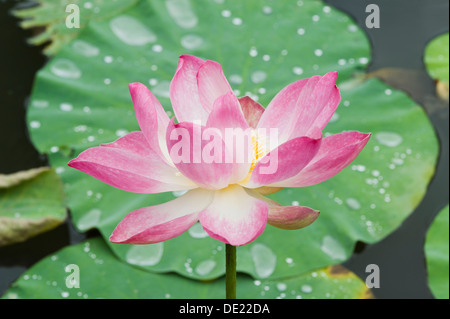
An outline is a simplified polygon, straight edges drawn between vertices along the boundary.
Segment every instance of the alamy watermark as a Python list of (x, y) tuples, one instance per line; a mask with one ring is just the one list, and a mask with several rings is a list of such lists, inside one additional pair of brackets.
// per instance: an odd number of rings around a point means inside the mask
[(366, 17), (365, 23), (366, 27), (370, 29), (376, 28), (380, 28), (380, 10), (378, 5), (374, 4), (370, 4), (366, 6), (365, 12), (370, 14)]
[(366, 273), (370, 273), (366, 278), (365, 282), (367, 287), (370, 288), (380, 288), (380, 269), (378, 265), (374, 264), (369, 264), (368, 266), (367, 264), (365, 271)]
[(80, 9), (78, 5), (74, 4), (68, 4), (65, 9), (65, 13), (70, 13), (66, 17), (65, 23), (67, 28), (71, 29), (74, 28), (80, 28)]
[(70, 264), (65, 267), (65, 271), (66, 273), (70, 273), (66, 278), (65, 283), (66, 287), (70, 289), (73, 288), (80, 288), (80, 269), (78, 265), (74, 264)]
[(278, 128), (272, 128), (268, 129), (264, 128), (255, 129), (229, 128), (220, 129), (212, 127), (202, 127), (199, 122), (194, 122), (191, 126), (179, 126), (172, 129), (168, 134), (169, 143), (168, 148), (169, 154), (174, 164), (187, 163), (201, 163), (205, 164), (216, 163), (245, 163), (254, 165), (258, 164), (258, 174), (272, 174), (276, 172), (278, 168)]

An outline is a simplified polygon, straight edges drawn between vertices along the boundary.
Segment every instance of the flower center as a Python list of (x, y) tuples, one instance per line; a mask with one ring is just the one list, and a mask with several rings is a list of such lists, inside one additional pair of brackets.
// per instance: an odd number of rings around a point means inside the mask
[(259, 161), (268, 153), (267, 140), (266, 135), (264, 134), (258, 134), (258, 130), (252, 130), (252, 147), (253, 151), (252, 156), (252, 162), (249, 171), (247, 175), (240, 183), (241, 184), (246, 184), (250, 179), (253, 171)]

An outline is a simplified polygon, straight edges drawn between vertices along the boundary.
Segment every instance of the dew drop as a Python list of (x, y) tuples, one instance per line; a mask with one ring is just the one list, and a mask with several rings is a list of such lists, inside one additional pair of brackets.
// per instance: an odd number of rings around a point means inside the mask
[(169, 90), (170, 86), (170, 82), (168, 81), (161, 81), (156, 85), (154, 86), (153, 91), (154, 94), (159, 96), (162, 97), (169, 98), (170, 96)]
[(367, 64), (368, 64), (369, 60), (367, 57), (362, 57), (358, 59), (359, 63), (364, 65)]
[(181, 190), (179, 191), (173, 191), (172, 193), (175, 197), (179, 197), (187, 193), (187, 190)]
[(351, 32), (355, 32), (359, 29), (358, 28), (356, 25), (352, 24), (353, 25), (348, 26), (348, 31)]
[(380, 132), (375, 134), (375, 137), (378, 142), (383, 145), (391, 147), (395, 147), (401, 144), (403, 140), (403, 139), (399, 134), (392, 132)]
[(251, 80), (255, 83), (259, 83), (264, 82), (267, 78), (267, 76), (266, 72), (258, 70), (259, 71), (254, 71), (251, 75)]
[(82, 231), (85, 231), (89, 229), (93, 228), (98, 225), (100, 220), (101, 214), (101, 210), (97, 209), (91, 209), (88, 213), (84, 215), (79, 219), (77, 224), (79, 229)]
[(142, 266), (151, 266), (155, 265), (159, 263), (162, 257), (164, 248), (164, 243), (157, 243), (156, 244), (142, 245), (134, 245), (129, 248), (126, 257), (126, 261), (131, 264)]
[(69, 297), (69, 293), (64, 291), (62, 293), (61, 291), (61, 295), (64, 299), (65, 298)]
[(96, 56), (100, 53), (100, 49), (97, 47), (85, 41), (81, 40), (75, 40), (72, 45), (72, 47), (74, 51), (87, 57), (91, 57)]
[(204, 276), (209, 274), (215, 268), (216, 264), (217, 263), (213, 260), (204, 260), (206, 261), (202, 261), (200, 264), (199, 263), (195, 269), (195, 272), (200, 275)]
[(126, 15), (122, 15), (115, 18), (110, 21), (110, 27), (114, 34), (123, 42), (129, 45), (136, 46), (142, 46), (156, 41), (157, 37), (152, 31), (139, 21), (133, 17)]
[(229, 79), (230, 83), (238, 85), (242, 83), (243, 81), (242, 77), (240, 75), (236, 74), (233, 74), (229, 76)]
[(366, 171), (366, 166), (360, 164), (358, 165), (353, 165), (352, 168), (353, 171), (364, 172)]
[(256, 273), (259, 277), (264, 278), (268, 277), (274, 272), (276, 264), (276, 256), (270, 248), (263, 244), (257, 243), (252, 246), (250, 250), (253, 262), (255, 267)]
[(170, 16), (174, 19), (178, 26), (188, 29), (196, 26), (198, 22), (198, 18), (192, 9), (190, 0), (166, 0), (165, 3)]
[(200, 36), (193, 34), (189, 34), (184, 36), (183, 36), (181, 40), (181, 45), (185, 48), (191, 50), (195, 49), (201, 46), (204, 42), (203, 38), (200, 37)]
[(338, 64), (342, 66), (346, 64), (348, 62), (344, 59), (339, 59), (338, 62)]
[(234, 25), (238, 25), (236, 26), (242, 25), (242, 21), (243, 22), (241, 18), (235, 17), (237, 18), (233, 18), (232, 20), (232, 24)]
[(335, 112), (334, 114), (333, 112), (333, 114), (329, 121), (331, 123), (336, 122), (339, 118), (339, 114)]
[(282, 282), (278, 283), (277, 284), (276, 286), (279, 291), (286, 291), (287, 287), (287, 284), (285, 283), (280, 283)]
[(351, 208), (351, 209), (358, 210), (361, 208), (361, 204), (360, 203), (357, 199), (353, 198), (347, 198), (346, 201), (347, 206)]
[(313, 289), (312, 288), (310, 285), (306, 284), (305, 284), (301, 286), (301, 291), (304, 293), (311, 293)]
[(68, 112), (73, 110), (73, 106), (69, 103), (61, 103), (60, 106), (60, 110), (63, 111)]
[(128, 131), (124, 129), (119, 129), (115, 131), (115, 135), (119, 137), (122, 137), (126, 135), (127, 133), (128, 135)]
[(300, 35), (304, 35), (306, 31), (304, 28), (300, 28), (298, 29), (297, 30), (297, 34)]
[(105, 56), (104, 58), (104, 62), (108, 64), (112, 63), (114, 60), (115, 59), (111, 56)]
[(222, 16), (226, 18), (231, 17), (231, 11), (229, 10), (223, 10), (221, 13)]
[(152, 51), (158, 53), (162, 52), (163, 51), (163, 47), (159, 44), (156, 44), (152, 46)]
[(30, 123), (30, 127), (34, 129), (40, 128), (41, 127), (41, 123), (38, 121), (31, 121)]
[(41, 109), (46, 108), (49, 106), (49, 102), (45, 100), (33, 100), (32, 105), (33, 107)]
[(314, 54), (318, 57), (322, 56), (323, 55), (323, 51), (320, 49), (316, 49), (314, 52)]
[(67, 59), (57, 59), (52, 63), (51, 68), (51, 72), (56, 75), (63, 78), (76, 79), (80, 78), (82, 74), (81, 70), (79, 69), (75, 63)]
[(264, 6), (262, 10), (263, 12), (263, 13), (268, 15), (272, 13), (273, 11), (272, 7), (268, 6)]
[(188, 231), (189, 235), (194, 238), (205, 238), (209, 236), (207, 232), (205, 231), (200, 223), (195, 223)]
[(346, 259), (346, 254), (344, 249), (338, 241), (332, 237), (328, 235), (324, 237), (322, 241), (321, 250), (333, 259), (342, 260)]
[(292, 70), (294, 74), (299, 75), (303, 74), (304, 70), (300, 67), (294, 67)]

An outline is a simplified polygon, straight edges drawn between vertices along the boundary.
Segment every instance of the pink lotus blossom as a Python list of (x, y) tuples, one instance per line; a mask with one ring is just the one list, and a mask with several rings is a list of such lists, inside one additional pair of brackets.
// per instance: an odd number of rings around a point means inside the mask
[[(182, 55), (170, 87), (170, 98), (178, 123), (170, 119), (156, 98), (143, 84), (132, 82), (129, 86), (140, 131), (132, 132), (111, 143), (88, 149), (71, 161), (69, 165), (119, 189), (137, 193), (155, 193), (187, 190), (185, 194), (167, 203), (138, 209), (128, 214), (118, 225), (109, 240), (116, 243), (139, 244), (152, 244), (173, 238), (183, 233), (199, 221), (206, 232), (213, 238), (234, 246), (244, 245), (254, 240), (263, 232), (267, 224), (284, 229), (298, 229), (310, 225), (319, 216), (319, 211), (303, 206), (283, 206), (264, 196), (286, 187), (303, 187), (320, 183), (334, 176), (354, 160), (366, 144), (371, 134), (349, 131), (322, 138), (322, 131), (327, 124), (340, 102), (340, 93), (335, 84), (337, 76), (335, 72), (300, 80), (289, 85), (279, 92), (265, 109), (249, 97), (236, 98), (219, 64), (213, 61), (205, 61), (194, 56)], [(196, 133), (200, 134), (212, 128), (219, 134), (215, 138), (214, 148), (220, 146), (223, 154), (214, 154), (214, 160), (205, 160), (200, 154), (208, 154), (209, 140), (193, 140)], [(224, 138), (224, 132), (230, 128), (252, 133), (233, 143)], [(178, 159), (179, 152), (173, 152), (184, 136), (176, 132), (185, 132), (183, 147), (189, 148), (185, 160)], [(276, 130), (276, 137), (267, 142), (263, 131)], [(276, 170), (263, 172), (268, 160), (276, 163)], [(240, 152), (248, 153), (239, 160)]]

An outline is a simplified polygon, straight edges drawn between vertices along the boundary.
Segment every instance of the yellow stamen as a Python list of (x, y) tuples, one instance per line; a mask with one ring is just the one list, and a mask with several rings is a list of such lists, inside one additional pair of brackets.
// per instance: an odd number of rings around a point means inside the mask
[(265, 156), (267, 154), (266, 150), (266, 139), (265, 135), (259, 135), (257, 131), (253, 129), (252, 134), (252, 144), (253, 152), (252, 161), (248, 174), (240, 183), (240, 184), (244, 184), (248, 182), (254, 169), (261, 158)]

